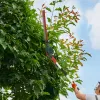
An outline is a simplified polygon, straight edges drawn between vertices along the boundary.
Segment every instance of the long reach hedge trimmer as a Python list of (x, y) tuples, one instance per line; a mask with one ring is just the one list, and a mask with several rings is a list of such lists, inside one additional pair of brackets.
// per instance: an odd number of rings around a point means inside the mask
[(45, 10), (42, 11), (43, 20), (44, 32), (44, 36), (46, 48), (46, 56), (48, 56), (53, 62), (64, 74), (65, 75), (67, 75), (66, 71), (64, 71), (57, 61), (53, 55), (54, 53), (52, 47), (50, 47), (48, 39), (48, 33), (46, 27), (46, 21)]
[[(53, 51), (52, 47), (50, 47), (48, 39), (48, 33), (46, 27), (46, 21), (45, 10), (42, 11), (43, 20), (44, 32), (44, 36), (46, 48), (46, 56), (48, 56), (58, 68), (62, 71), (65, 76), (67, 75), (66, 71), (64, 71), (57, 61), (53, 55), (54, 52)], [(72, 86), (74, 89), (76, 86), (76, 85), (73, 81)], [(78, 86), (77, 89), (79, 90)]]

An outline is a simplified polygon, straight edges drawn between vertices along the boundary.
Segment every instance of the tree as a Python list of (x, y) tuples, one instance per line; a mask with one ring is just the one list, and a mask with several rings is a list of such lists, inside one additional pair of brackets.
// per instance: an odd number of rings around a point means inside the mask
[[(1, 0), (0, 3), (0, 87), (5, 89), (2, 93), (2, 90), (0, 94), (2, 100), (6, 100), (6, 98), (10, 96), (15, 100), (45, 100), (43, 99), (50, 100), (55, 100), (59, 97), (59, 93), (60, 93), (66, 96), (68, 95), (66, 91), (67, 90), (73, 91), (72, 90), (69, 86), (68, 86), (70, 82), (70, 79), (68, 79), (69, 76), (72, 80), (74, 78), (73, 75), (77, 72), (78, 66), (78, 65), (82, 65), (82, 64), (80, 60), (85, 60), (87, 59), (83, 56), (86, 54), (91, 55), (87, 53), (85, 53), (82, 49), (82, 40), (77, 41), (73, 34), (71, 33), (69, 27), (68, 29), (69, 24), (71, 24), (75, 25), (75, 20), (77, 23), (78, 17), (78, 13), (73, 11), (69, 11), (69, 8), (65, 6), (62, 8), (57, 8), (54, 10), (59, 12), (57, 18), (59, 19), (54, 22), (53, 23), (51, 18), (48, 18), (48, 22), (51, 22), (48, 26), (48, 30), (50, 35), (50, 43), (55, 52), (58, 57), (58, 61), (61, 65), (64, 70), (68, 73), (67, 78), (66, 78), (62, 72), (58, 69), (55, 66), (52, 62), (45, 54), (45, 45), (43, 39), (43, 28), (42, 24), (38, 18), (39, 15), (37, 14), (36, 10), (31, 8), (31, 7), (33, 3), (29, 0)], [(66, 32), (70, 37), (71, 41), (67, 40), (59, 40), (59, 36)], [(50, 5), (55, 6), (55, 4), (61, 2), (61, 0), (57, 1), (53, 1)], [(46, 7), (47, 10), (51, 12), (51, 9)], [(11, 93), (6, 92), (10, 89)], [(77, 82), (81, 82), (80, 80), (76, 80)], [(71, 16), (72, 13), (75, 16)]]

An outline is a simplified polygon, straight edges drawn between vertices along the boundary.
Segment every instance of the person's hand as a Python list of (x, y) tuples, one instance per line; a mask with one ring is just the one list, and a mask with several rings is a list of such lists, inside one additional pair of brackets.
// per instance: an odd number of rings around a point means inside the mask
[(74, 91), (77, 86), (73, 81), (72, 85), (72, 89), (73, 87)]

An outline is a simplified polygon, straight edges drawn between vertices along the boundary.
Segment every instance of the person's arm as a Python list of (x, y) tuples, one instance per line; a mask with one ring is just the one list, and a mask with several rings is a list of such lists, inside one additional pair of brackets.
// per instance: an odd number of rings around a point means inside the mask
[(81, 100), (86, 100), (86, 95), (80, 92), (77, 88), (77, 86), (74, 90), (76, 97)]
[(78, 89), (76, 84), (73, 82), (72, 86), (74, 89), (75, 94), (78, 99), (82, 100), (86, 100), (86, 95), (81, 93)]

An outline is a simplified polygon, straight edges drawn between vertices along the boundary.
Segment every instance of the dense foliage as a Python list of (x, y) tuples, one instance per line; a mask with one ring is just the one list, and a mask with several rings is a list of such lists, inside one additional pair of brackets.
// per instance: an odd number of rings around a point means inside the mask
[[(69, 11), (69, 8), (65, 6), (62, 8), (55, 8), (55, 11), (58, 11), (58, 16), (56, 16), (56, 21), (52, 22), (52, 18), (47, 18), (49, 23), (50, 23), (47, 28), (48, 28), (50, 43), (52, 47), (56, 53), (55, 56), (57, 57), (58, 61), (66, 72), (67, 72), (67, 79), (64, 75), (59, 69), (57, 69), (50, 59), (45, 55), (45, 45), (43, 39), (43, 28), (42, 24), (38, 18), (38, 13), (37, 15), (36, 10), (31, 8), (31, 7), (33, 3), (28, 0), (0, 0), (0, 88), (2, 88), (0, 92), (0, 98), (2, 98), (2, 100), (6, 100), (6, 98), (10, 96), (15, 100), (55, 100), (59, 97), (59, 93), (63, 94), (67, 96), (67, 90), (73, 91), (72, 90), (69, 86), (70, 81), (71, 82), (69, 78), (73, 79), (75, 74), (76, 73), (79, 65), (82, 65), (81, 60), (86, 60), (86, 59), (83, 54), (89, 54), (84, 52), (84, 50), (82, 50), (82, 40), (77, 41), (77, 40), (72, 33), (71, 34), (69, 27), (68, 29), (69, 24), (71, 24), (75, 25), (75, 21), (76, 23), (78, 19), (78, 15), (77, 12), (72, 11)], [(64, 33), (67, 33), (70, 38), (65, 40), (59, 40), (59, 36)], [(54, 6), (58, 3), (62, 1), (60, 0), (56, 2), (54, 1), (49, 5)], [(46, 7), (47, 11), (52, 12), (51, 9)], [(11, 90), (10, 94), (9, 92), (8, 94), (7, 90)], [(76, 80), (77, 82), (81, 82), (80, 80)], [(43, 9), (45, 8), (43, 5)], [(5, 90), (2, 89), (4, 88)]]

